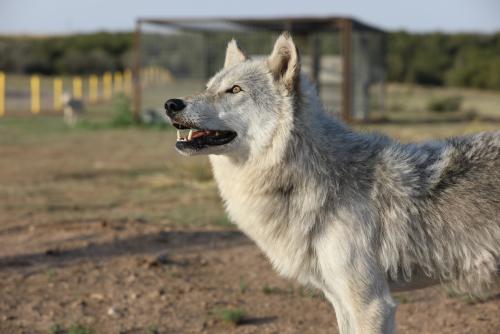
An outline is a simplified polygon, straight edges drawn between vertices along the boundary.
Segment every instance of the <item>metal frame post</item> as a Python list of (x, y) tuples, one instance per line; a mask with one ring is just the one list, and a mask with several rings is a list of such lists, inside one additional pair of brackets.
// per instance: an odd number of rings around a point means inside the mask
[(352, 21), (348, 19), (341, 20), (341, 41), (342, 63), (343, 72), (342, 75), (342, 105), (341, 116), (344, 121), (349, 122), (352, 120), (352, 104), (353, 106), (352, 95), (353, 85), (352, 78)]
[(316, 85), (319, 94), (321, 87), (320, 79), (321, 59), (321, 41), (318, 36), (309, 34), (310, 49), (311, 57), (311, 79)]
[(136, 22), (134, 37), (134, 63), (132, 71), (133, 99), (133, 114), (136, 121), (139, 121), (140, 117), (142, 100), (141, 74), (141, 66), (142, 68), (141, 59), (141, 26), (142, 22), (139, 18)]

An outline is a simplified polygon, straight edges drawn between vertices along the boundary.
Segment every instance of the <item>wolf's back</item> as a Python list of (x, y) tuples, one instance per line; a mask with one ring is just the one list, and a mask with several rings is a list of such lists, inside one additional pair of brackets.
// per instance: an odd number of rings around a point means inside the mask
[(491, 281), (496, 274), (497, 267), (500, 262), (500, 131), (450, 139), (444, 142), (427, 145), (408, 147), (401, 146), (395, 149), (383, 159), (378, 173), (385, 183), (377, 182), (376, 193), (381, 225), (381, 260), (395, 280), (401, 273), (407, 278), (416, 270), (421, 270), (429, 276), (446, 281), (451, 281), (464, 290), (477, 290)]

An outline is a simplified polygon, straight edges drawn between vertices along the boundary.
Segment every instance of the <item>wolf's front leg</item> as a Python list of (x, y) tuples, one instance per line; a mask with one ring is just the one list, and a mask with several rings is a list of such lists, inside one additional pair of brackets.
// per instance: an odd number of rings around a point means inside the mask
[(395, 329), (394, 321), (396, 306), (390, 294), (389, 287), (384, 274), (380, 269), (374, 256), (365, 251), (366, 245), (362, 245), (345, 241), (349, 239), (338, 240), (326, 239), (318, 244), (318, 262), (322, 280), (318, 284), (335, 308), (340, 334), (387, 334), (394, 333)]
[(356, 286), (353, 291), (345, 292), (338, 288), (332, 292), (325, 288), (324, 292), (326, 297), (333, 304), (335, 311), (340, 334), (390, 334), (395, 332), (394, 323), (395, 309), (395, 305), (390, 296), (378, 295), (372, 296), (368, 293), (359, 292), (360, 288)]

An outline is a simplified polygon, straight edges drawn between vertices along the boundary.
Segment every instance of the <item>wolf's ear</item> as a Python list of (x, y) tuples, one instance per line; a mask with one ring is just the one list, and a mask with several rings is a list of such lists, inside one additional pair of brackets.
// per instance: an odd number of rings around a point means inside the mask
[(239, 48), (237, 44), (236, 40), (232, 39), (228, 44), (227, 47), (225, 59), (224, 68), (235, 65), (239, 63), (243, 62), (246, 60), (246, 56), (244, 54)]
[(288, 32), (284, 32), (276, 41), (273, 50), (268, 60), (269, 66), (276, 80), (281, 81), (290, 92), (296, 88), (300, 72), (300, 62), (298, 50)]

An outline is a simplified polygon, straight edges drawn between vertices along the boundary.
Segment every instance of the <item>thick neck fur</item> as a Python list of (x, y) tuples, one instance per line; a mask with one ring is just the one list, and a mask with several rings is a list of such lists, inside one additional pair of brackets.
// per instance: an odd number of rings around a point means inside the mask
[[(355, 193), (356, 181), (346, 175), (352, 175), (352, 171), (369, 163), (363, 160), (370, 158), (371, 154), (359, 156), (359, 146), (375, 151), (381, 145), (379, 140), (371, 140), (355, 133), (331, 117), (326, 114), (314, 88), (307, 80), (301, 78), (300, 95), (288, 97), (283, 101), (279, 124), (271, 143), (257, 156), (252, 156), (244, 160), (239, 160), (224, 156), (210, 156), (216, 181), (231, 219), (266, 252), (277, 269), (285, 275), (299, 277), (300, 268), (314, 266), (314, 261), (310, 261), (313, 251), (310, 247), (313, 238), (322, 225), (319, 217), (326, 217), (326, 207), (330, 212), (333, 208), (327, 203), (336, 203), (340, 192)], [(343, 184), (349, 184), (349, 191), (343, 190)], [(306, 113), (318, 113), (312, 117)], [(290, 263), (282, 259), (291, 258)]]
[[(217, 164), (224, 161), (226, 165), (241, 170), (250, 169), (258, 172), (258, 179), (254, 180), (259, 187), (267, 183), (262, 176), (271, 171), (290, 169), (298, 161), (308, 166), (301, 165), (295, 172), (299, 173), (306, 166), (309, 178), (314, 175), (320, 178), (327, 176), (332, 177), (332, 164), (340, 176), (345, 168), (352, 168), (351, 163), (360, 163), (361, 158), (357, 153), (361, 145), (364, 150), (370, 149), (377, 150), (389, 141), (384, 137), (358, 134), (327, 113), (319, 98), (314, 85), (304, 77), (301, 77), (300, 86), (297, 93), (284, 99), (281, 107), (280, 122), (270, 143), (262, 152), (241, 159), (222, 156), (211, 156), (211, 160)], [(292, 180), (288, 178), (285, 182), (289, 184)], [(308, 115), (313, 112), (314, 116)], [(283, 165), (288, 165), (285, 169)]]

